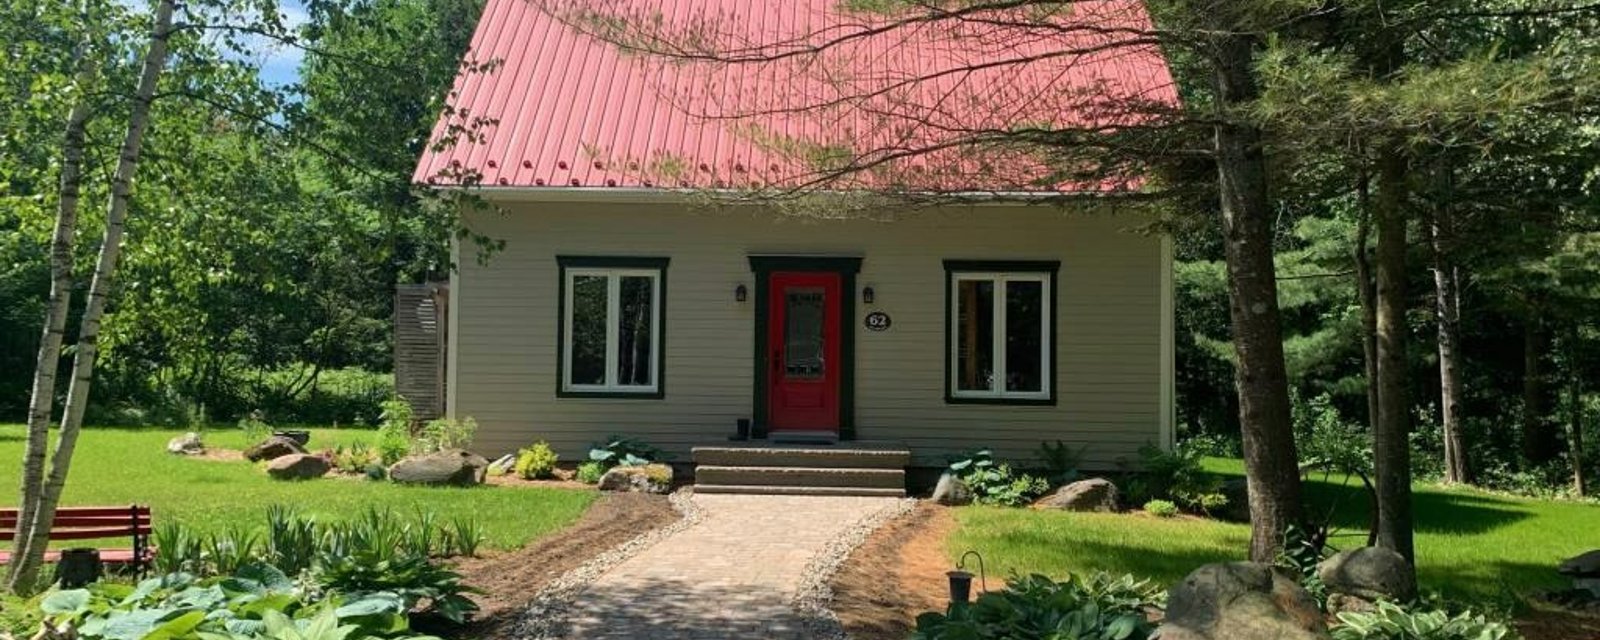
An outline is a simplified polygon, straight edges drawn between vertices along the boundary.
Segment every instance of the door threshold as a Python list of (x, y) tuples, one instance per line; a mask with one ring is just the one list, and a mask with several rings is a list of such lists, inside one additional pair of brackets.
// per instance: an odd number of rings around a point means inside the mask
[(817, 444), (832, 445), (839, 443), (839, 436), (838, 432), (821, 431), (779, 430), (769, 432), (768, 440), (776, 444)]

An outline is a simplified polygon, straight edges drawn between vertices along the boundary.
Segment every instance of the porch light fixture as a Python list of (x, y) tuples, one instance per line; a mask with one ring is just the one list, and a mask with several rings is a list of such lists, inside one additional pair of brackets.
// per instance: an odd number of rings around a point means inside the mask
[(747, 287), (743, 284), (736, 285), (735, 294), (736, 302), (746, 302), (748, 295)]
[(969, 550), (961, 556), (955, 569), (946, 573), (949, 583), (950, 602), (952, 606), (966, 604), (970, 601), (972, 580), (975, 575), (965, 569), (965, 562), (969, 556), (977, 558), (979, 572), (980, 584), (983, 592), (987, 592), (986, 573), (982, 556), (974, 550)]
[(873, 287), (868, 286), (863, 289), (862, 294), (863, 302), (867, 304), (873, 304), (875, 299), (875, 292)]

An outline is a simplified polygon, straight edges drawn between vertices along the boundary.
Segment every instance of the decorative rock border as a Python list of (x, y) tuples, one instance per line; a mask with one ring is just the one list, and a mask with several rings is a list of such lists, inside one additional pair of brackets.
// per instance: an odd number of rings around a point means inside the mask
[(704, 516), (704, 511), (692, 501), (693, 489), (686, 487), (669, 495), (668, 500), (681, 516), (678, 521), (642, 534), (602, 554), (567, 572), (548, 584), (538, 592), (526, 610), (512, 626), (513, 636), (530, 640), (554, 640), (564, 637), (569, 629), (568, 617), (571, 603), (591, 584), (606, 572), (664, 539), (697, 524)]
[(873, 532), (886, 523), (909, 513), (914, 509), (918, 501), (911, 497), (895, 502), (858, 521), (843, 533), (829, 541), (808, 563), (804, 570), (801, 583), (791, 604), (809, 637), (821, 640), (845, 640), (847, 636), (838, 618), (831, 609), (834, 594), (829, 582), (855, 549), (865, 542)]

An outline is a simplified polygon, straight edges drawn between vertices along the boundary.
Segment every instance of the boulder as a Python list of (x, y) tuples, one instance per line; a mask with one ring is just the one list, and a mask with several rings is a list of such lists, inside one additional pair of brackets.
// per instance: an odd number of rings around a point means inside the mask
[(1226, 505), (1210, 512), (1212, 516), (1225, 521), (1236, 522), (1250, 522), (1248, 483), (1245, 478), (1232, 478), (1223, 482), (1217, 491), (1227, 499)]
[(253, 462), (258, 462), (264, 460), (273, 460), (280, 457), (295, 454), (304, 454), (308, 452), (296, 441), (287, 437), (273, 436), (261, 442), (246, 449), (243, 454), (246, 459)]
[(389, 468), (389, 478), (398, 483), (441, 485), (470, 486), (482, 484), (485, 480), (489, 463), (485, 458), (463, 450), (448, 450), (440, 452), (405, 458)]
[(606, 472), (599, 481), (598, 488), (603, 491), (640, 492), (662, 494), (669, 492), (673, 482), (673, 471), (669, 465), (653, 463), (645, 465), (614, 467)]
[(318, 478), (327, 474), (332, 468), (331, 463), (325, 458), (321, 456), (301, 453), (281, 456), (270, 461), (267, 466), (267, 474), (275, 479), (284, 480), (305, 480)]
[(1575, 578), (1600, 578), (1600, 550), (1592, 550), (1563, 561), (1558, 566), (1558, 573)]
[(1070, 483), (1060, 488), (1054, 493), (1039, 500), (1034, 506), (1042, 508), (1084, 512), (1093, 511), (1116, 511), (1118, 507), (1118, 489), (1111, 481), (1101, 478), (1091, 478)]
[(1171, 589), (1164, 622), (1159, 631), (1161, 640), (1326, 640), (1329, 636), (1322, 613), (1313, 597), (1287, 575), (1267, 564), (1243, 562), (1204, 564)]
[(200, 435), (195, 432), (188, 432), (183, 435), (170, 439), (166, 446), (166, 452), (177, 455), (197, 455), (205, 453), (205, 449)]
[(959, 506), (971, 504), (974, 499), (973, 493), (968, 485), (958, 477), (951, 473), (945, 473), (940, 476), (930, 499), (937, 504), (949, 506)]
[(1407, 602), (1416, 598), (1416, 588), (1413, 570), (1407, 561), (1395, 551), (1379, 547), (1364, 547), (1341, 552), (1322, 561), (1317, 568), (1318, 577), (1326, 584), (1330, 592), (1356, 596), (1368, 601), (1385, 600)]

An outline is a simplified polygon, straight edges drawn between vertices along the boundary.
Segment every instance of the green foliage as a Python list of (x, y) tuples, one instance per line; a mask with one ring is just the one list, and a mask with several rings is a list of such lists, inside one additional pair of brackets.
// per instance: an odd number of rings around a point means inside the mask
[(263, 441), (272, 434), (273, 427), (265, 421), (261, 411), (255, 410), (240, 419), (237, 425), (243, 434), (247, 442), (256, 443)]
[(1328, 394), (1321, 394), (1308, 401), (1294, 401), (1292, 415), (1302, 464), (1322, 466), (1339, 473), (1371, 477), (1373, 456), (1370, 432), (1366, 428), (1344, 419)]
[(1452, 614), (1444, 610), (1410, 610), (1393, 602), (1381, 601), (1376, 604), (1376, 610), (1370, 613), (1342, 612), (1336, 615), (1340, 623), (1331, 630), (1334, 640), (1503, 640), (1519, 637), (1507, 624), (1489, 620), (1485, 616), (1468, 611)]
[(616, 466), (639, 466), (664, 460), (665, 456), (662, 450), (639, 439), (614, 435), (609, 437), (605, 443), (596, 443), (591, 449), (588, 456), (589, 461), (600, 464), (603, 471)]
[(460, 575), (422, 556), (412, 554), (394, 555), (382, 549), (358, 547), (337, 555), (328, 554), (322, 557), (313, 573), (314, 579), (326, 588), (347, 593), (378, 592), (398, 594), (404, 604), (403, 610), (435, 614), (457, 624), (465, 623), (467, 617), (479, 607), (464, 595), (474, 591), (462, 584)]
[(551, 448), (547, 442), (541, 441), (520, 450), (514, 466), (514, 472), (516, 476), (525, 479), (543, 479), (552, 477), (559, 457)]
[(486, 538), (480, 521), (474, 518), (466, 517), (457, 517), (452, 519), (444, 533), (446, 542), (443, 548), (443, 555), (473, 557), (477, 556), (479, 548)]
[(1039, 448), (1039, 454), (1049, 474), (1049, 480), (1053, 483), (1059, 485), (1066, 484), (1077, 480), (1080, 475), (1079, 469), (1086, 446), (1073, 449), (1059, 439), (1053, 442), (1042, 442)]
[(432, 420), (425, 424), (416, 437), (412, 453), (430, 453), (454, 449), (464, 449), (470, 444), (477, 430), (477, 424), (473, 418), (467, 417), (460, 420), (444, 418)]
[(1149, 444), (1140, 448), (1140, 470), (1124, 481), (1123, 487), (1133, 504), (1157, 500), (1171, 502), (1189, 510), (1205, 513), (1226, 505), (1226, 497), (1219, 493), (1220, 479), (1204, 471), (1201, 462), (1202, 456), (1195, 450), (1179, 446), (1169, 453)]
[(1128, 576), (1113, 577), (1105, 572), (1086, 575), (1072, 575), (1058, 583), (1038, 574), (1010, 581), (1004, 591), (984, 593), (972, 605), (955, 605), (945, 613), (926, 613), (917, 617), (916, 640), (960, 640), (988, 638), (1014, 640), (1045, 638), (1073, 638), (1085, 640), (1143, 640), (1152, 636), (1156, 626), (1146, 619), (1146, 609), (1158, 606), (1164, 599), (1160, 586)]
[(1328, 597), (1328, 590), (1318, 571), (1318, 565), (1326, 558), (1324, 536), (1316, 535), (1299, 526), (1291, 525), (1285, 531), (1283, 548), (1276, 559), (1274, 564), (1290, 571), (1297, 577), (1298, 581), (1318, 603), (1320, 607), (1325, 609)]
[(594, 485), (598, 483), (607, 470), (606, 466), (600, 462), (596, 461), (588, 461), (578, 465), (575, 478), (582, 483)]
[(1016, 472), (1009, 464), (996, 462), (990, 450), (985, 449), (973, 452), (951, 462), (947, 470), (964, 482), (973, 492), (975, 500), (981, 504), (1012, 507), (1025, 505), (1049, 490), (1049, 482), (1043, 478)]
[(412, 448), (411, 432), (413, 421), (411, 406), (403, 399), (396, 396), (382, 403), (376, 448), (383, 464), (391, 465), (409, 455)]
[(1159, 499), (1153, 499), (1146, 502), (1143, 506), (1143, 510), (1148, 513), (1157, 517), (1166, 518), (1176, 517), (1180, 513), (1177, 505), (1170, 501)]
[(343, 473), (352, 474), (365, 474), (366, 470), (376, 465), (381, 467), (382, 461), (381, 453), (363, 440), (355, 440), (347, 445), (341, 444), (334, 447), (331, 457), (334, 467)]

